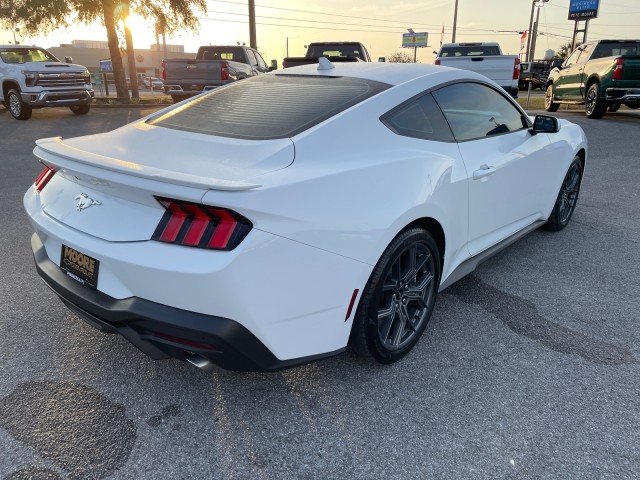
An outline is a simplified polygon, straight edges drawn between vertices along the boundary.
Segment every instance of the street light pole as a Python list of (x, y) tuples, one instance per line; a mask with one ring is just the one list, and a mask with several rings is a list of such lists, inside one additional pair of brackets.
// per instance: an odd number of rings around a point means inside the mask
[(452, 43), (455, 43), (456, 39), (457, 16), (458, 10), (458, 0), (455, 0), (454, 17), (452, 33)]

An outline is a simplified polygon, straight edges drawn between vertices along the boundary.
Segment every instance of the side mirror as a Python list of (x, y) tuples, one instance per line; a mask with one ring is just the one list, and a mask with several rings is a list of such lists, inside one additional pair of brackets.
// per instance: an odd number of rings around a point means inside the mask
[(556, 133), (560, 130), (559, 124), (557, 118), (551, 116), (545, 115), (537, 115), (534, 120), (533, 127), (529, 130), (532, 135), (539, 133)]
[(378, 62), (386, 62), (386, 58), (384, 57), (379, 57), (378, 60)]
[(71, 56), (66, 56), (64, 57), (65, 63), (71, 64), (72, 62), (73, 64), (73, 60)]
[(277, 70), (278, 68), (278, 64), (277, 60), (273, 59), (271, 61), (271, 65), (270, 65), (268, 70), (271, 71)]

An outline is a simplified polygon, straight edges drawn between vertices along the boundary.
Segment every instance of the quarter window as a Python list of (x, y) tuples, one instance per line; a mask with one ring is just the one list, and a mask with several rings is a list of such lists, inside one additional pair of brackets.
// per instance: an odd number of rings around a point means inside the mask
[(439, 107), (431, 95), (427, 94), (410, 101), (396, 109), (382, 119), (383, 121), (391, 130), (400, 135), (427, 140), (444, 141), (454, 141), (452, 133)]
[(457, 141), (463, 141), (483, 138), (529, 128), (528, 122), (520, 111), (508, 100), (504, 96), (488, 86), (477, 83), (456, 83), (434, 91), (433, 95), (445, 116)]

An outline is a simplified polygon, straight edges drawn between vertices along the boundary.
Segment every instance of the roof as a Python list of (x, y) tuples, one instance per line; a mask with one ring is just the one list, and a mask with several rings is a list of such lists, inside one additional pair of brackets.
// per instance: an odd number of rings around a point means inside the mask
[(271, 73), (278, 75), (290, 75), (341, 76), (368, 79), (393, 85), (399, 85), (423, 77), (431, 77), (434, 84), (443, 81), (468, 78), (469, 79), (488, 80), (484, 76), (468, 71), (447, 67), (428, 64), (408, 63), (362, 62), (335, 62), (331, 70), (318, 70), (319, 64), (311, 64), (279, 70)]

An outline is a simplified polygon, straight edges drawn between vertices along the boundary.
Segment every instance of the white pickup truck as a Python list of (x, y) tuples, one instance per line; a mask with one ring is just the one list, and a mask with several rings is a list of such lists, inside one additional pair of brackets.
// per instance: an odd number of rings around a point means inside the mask
[(503, 55), (498, 43), (492, 42), (477, 43), (455, 43), (443, 44), (435, 60), (435, 64), (467, 70), (482, 74), (495, 82), (515, 98), (518, 94), (518, 82), (520, 74), (519, 67), (520, 61), (517, 55)]
[(0, 45), (0, 101), (9, 111), (13, 117), (19, 120), (26, 120), (31, 117), (33, 109), (48, 107), (67, 106), (74, 114), (83, 115), (89, 112), (94, 93), (92, 88), (90, 74), (86, 67), (79, 65), (61, 62), (54, 56), (42, 48), (22, 45)]

